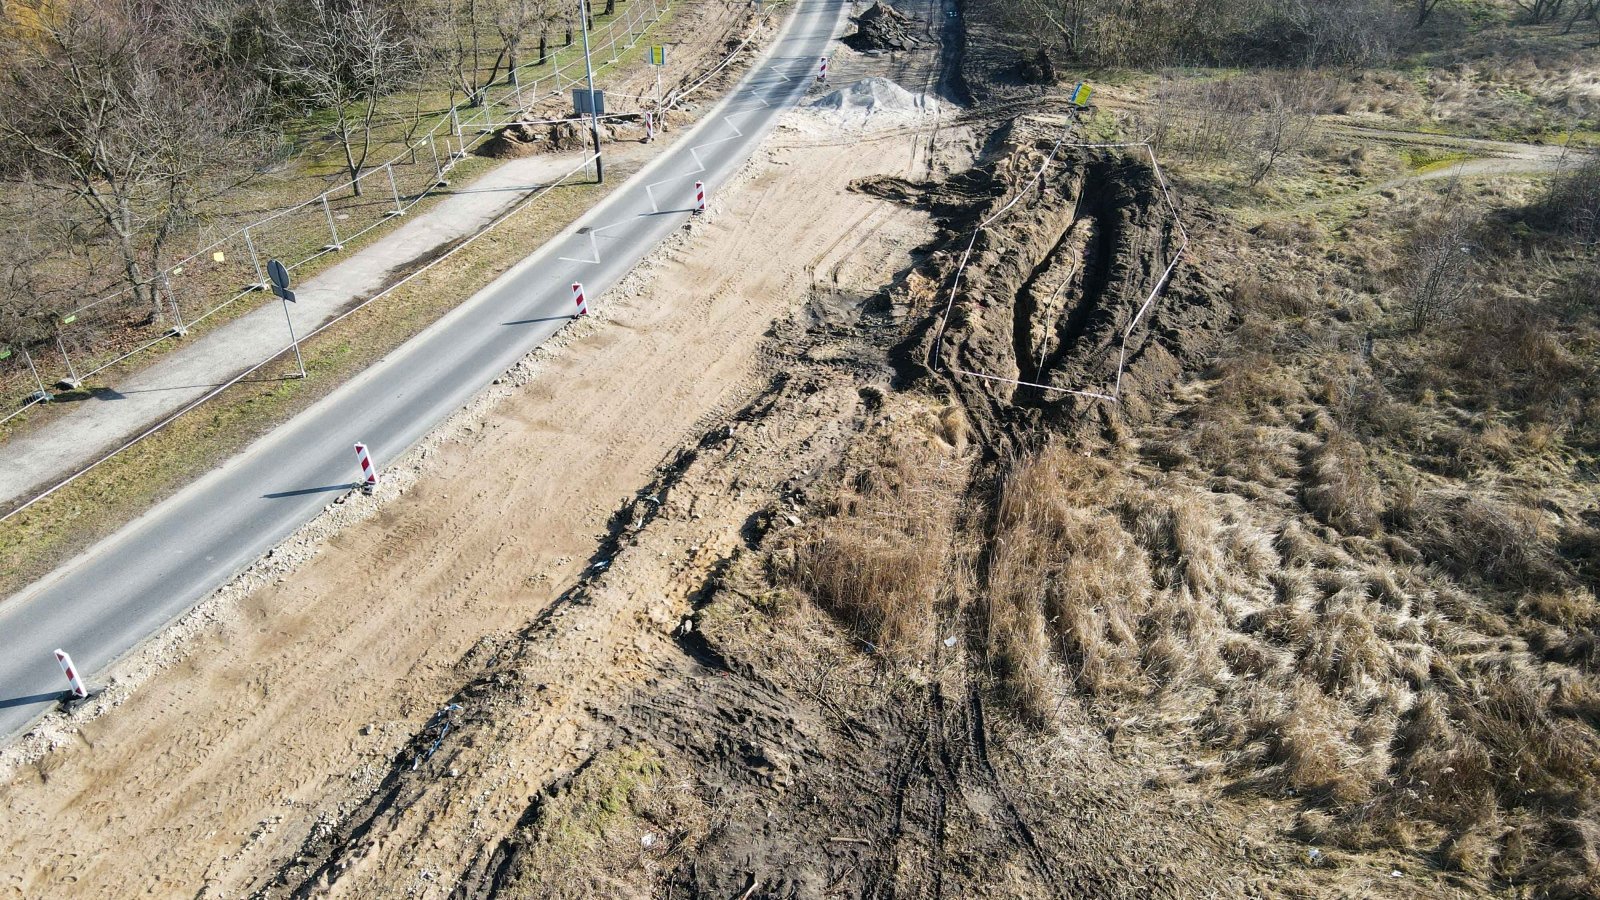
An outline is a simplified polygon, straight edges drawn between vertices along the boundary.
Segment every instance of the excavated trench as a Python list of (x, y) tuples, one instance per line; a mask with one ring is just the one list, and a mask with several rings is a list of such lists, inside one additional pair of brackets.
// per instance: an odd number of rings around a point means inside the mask
[[(1019, 123), (996, 150), (984, 170), (990, 183), (965, 188), (980, 200), (967, 206), (968, 216), (946, 216), (947, 225), (960, 232), (931, 277), (941, 286), (940, 301), (956, 286), (948, 318), (936, 318), (921, 339), (922, 359), (959, 394), (980, 431), (1020, 434), (1044, 422), (1063, 427), (1103, 419), (1108, 402), (1076, 393), (1113, 394), (1122, 362), (1120, 405), (1124, 414), (1139, 421), (1185, 367), (1205, 353), (1232, 315), (1219, 287), (1185, 256), (1135, 327), (1130, 327), (1182, 245), (1182, 235), (1153, 168), (1141, 155), (1102, 150), (1065, 152), (1050, 162), (1042, 179), (1033, 180), (1054, 142), (1021, 134), (1029, 129)], [(865, 189), (949, 212), (948, 186), (925, 186), (919, 198), (904, 185), (863, 185)], [(980, 231), (958, 282), (955, 271), (970, 230), (1015, 200), (1014, 206)]]

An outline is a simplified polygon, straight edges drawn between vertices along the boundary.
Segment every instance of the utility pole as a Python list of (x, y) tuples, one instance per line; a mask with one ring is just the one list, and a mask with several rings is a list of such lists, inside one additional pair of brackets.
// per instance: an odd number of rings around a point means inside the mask
[(603, 183), (604, 178), (600, 134), (598, 126), (598, 116), (593, 69), (590, 53), (587, 0), (579, 0), (580, 10), (580, 22), (589, 96), (591, 131), (595, 154), (596, 176), (597, 183)]

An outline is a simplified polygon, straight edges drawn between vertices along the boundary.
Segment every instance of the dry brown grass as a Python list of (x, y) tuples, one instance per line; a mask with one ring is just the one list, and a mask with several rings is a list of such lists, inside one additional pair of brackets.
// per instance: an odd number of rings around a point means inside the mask
[[(1600, 811), (1600, 685), (1587, 673), (1600, 658), (1591, 635), (1600, 613), (1586, 589), (1555, 587), (1550, 531), (1537, 512), (1491, 496), (1420, 491), (1402, 504), (1407, 534), (1440, 569), (1392, 563), (1384, 545), (1342, 533), (1379, 534), (1381, 491), (1361, 445), (1335, 429), (1305, 456), (1306, 507), (1337, 530), (1322, 527), (1289, 505), (1272, 510), (1055, 445), (1011, 463), (996, 495), (990, 549), (979, 583), (989, 662), (1000, 692), (1025, 720), (1047, 730), (1055, 710), (1073, 694), (1108, 722), (1139, 720), (1148, 740), (1185, 754), (1214, 753), (1224, 789), (1290, 799), (1304, 806), (1298, 834), (1320, 845), (1352, 852), (1395, 848), (1430, 852), (1465, 875), (1586, 886), (1595, 873), (1586, 861)], [(1499, 585), (1546, 585), (1507, 614), (1449, 581), (1451, 576)]]
[(1372, 473), (1367, 452), (1363, 446), (1346, 433), (1336, 432), (1308, 455), (1302, 475), (1301, 499), (1306, 508), (1320, 521), (1343, 532), (1353, 534), (1374, 534), (1379, 526), (1379, 517), (1383, 511), (1381, 489)]
[(967, 469), (953, 445), (965, 446), (965, 424), (958, 414), (929, 418), (929, 429), (885, 430), (880, 444), (855, 466), (823, 508), (823, 518), (800, 529), (791, 540), (793, 553), (785, 575), (791, 584), (806, 591), (873, 648), (889, 650), (914, 646), (927, 637), (936, 602), (948, 593), (955, 521)]
[(1092, 505), (1093, 489), (1113, 476), (1104, 462), (1059, 450), (1041, 454), (1012, 469), (1001, 487), (995, 519), (992, 547), (984, 574), (983, 608), (990, 665), (1003, 693), (1034, 722), (1043, 722), (1056, 698), (1055, 669), (1061, 664), (1072, 679), (1094, 695), (1134, 689), (1138, 675), (1138, 625), (1152, 593), (1152, 570), (1116, 516)]
[(1417, 503), (1400, 515), (1401, 526), (1408, 540), (1460, 579), (1486, 581), (1497, 586), (1530, 588), (1561, 581), (1563, 575), (1551, 549), (1554, 535), (1543, 514), (1484, 492), (1448, 490), (1427, 491)]

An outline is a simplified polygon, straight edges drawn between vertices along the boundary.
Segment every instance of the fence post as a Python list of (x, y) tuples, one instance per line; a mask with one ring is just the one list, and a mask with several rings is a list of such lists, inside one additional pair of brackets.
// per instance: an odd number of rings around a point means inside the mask
[(404, 214), (404, 209), (401, 200), (392, 166), (392, 163), (386, 163), (385, 166), (395, 203), (396, 209), (388, 215), (398, 216)]
[(438, 155), (435, 136), (430, 134), (428, 138), (431, 153), (436, 170), (436, 186), (443, 186), (448, 184), (447, 180), (444, 176), (444, 172)]
[(343, 248), (328, 201), (326, 192), (320, 196), (321, 205), (324, 210), (327, 223), (329, 227), (333, 242), (323, 248), (325, 250), (342, 250)]
[(183, 319), (180, 306), (177, 299), (169, 277), (162, 275), (161, 285), (165, 290), (175, 316), (174, 326), (168, 333), (176, 337), (184, 336), (187, 332)]
[(70, 378), (67, 382), (71, 389), (75, 389), (81, 387), (82, 383), (78, 376), (66, 350), (64, 344), (60, 330), (58, 325), (57, 330), (57, 337), (58, 347), (68, 368)]
[(46, 390), (44, 385), (30, 354), (26, 348), (22, 348), (22, 352), (25, 360), (35, 380), (39, 391), (28, 399), (33, 400), (37, 400), (41, 402), (46, 402), (53, 399), (52, 395)]
[(452, 106), (450, 111), (451, 125), (451, 133), (459, 137), (462, 133), (459, 119), (456, 107)]
[(511, 72), (515, 101), (520, 112), (523, 105), (521, 93), (520, 77), (516, 68), (512, 68)]
[(249, 225), (243, 229), (243, 235), (257, 275), (257, 280), (254, 286), (257, 289), (266, 289), (267, 281), (256, 247), (250, 234)]

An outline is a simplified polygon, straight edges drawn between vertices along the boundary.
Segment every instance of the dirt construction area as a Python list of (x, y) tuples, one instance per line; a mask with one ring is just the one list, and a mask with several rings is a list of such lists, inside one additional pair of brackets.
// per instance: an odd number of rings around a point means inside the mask
[[(1279, 361), (1330, 334), (1339, 366), (1376, 365), (1373, 332), (1339, 331), (1362, 314), (1313, 292), (1297, 299), (1272, 274), (1335, 263), (1293, 250), (1290, 226), (1246, 232), (1140, 148), (1107, 148), (1106, 117), (1058, 101), (971, 106), (995, 50), (972, 43), (968, 4), (904, 0), (874, 10), (742, 172), (581, 322), (523, 361), (393, 468), (372, 497), (352, 492), (123, 665), (101, 702), (49, 718), (0, 755), (0, 897), (861, 898), (1425, 897), (1582, 896), (1600, 880), (1600, 837), (1582, 804), (1600, 769), (1575, 716), (1594, 716), (1600, 694), (1559, 664), (1594, 665), (1593, 641), (1509, 636), (1538, 603), (1489, 611), (1443, 570), (1478, 508), (1430, 482), (1414, 488), (1406, 513), (1382, 512), (1356, 469), (1369, 452), (1337, 434), (1321, 398), (1355, 396), (1331, 375), (1301, 389)], [(1545, 492), (1566, 548), (1590, 539), (1576, 493)], [(1492, 563), (1566, 585), (1590, 572), (1504, 554)], [(1268, 325), (1326, 308), (1332, 323), (1286, 335)], [(1589, 621), (1544, 593), (1542, 602), (1576, 631)], [(1372, 162), (1384, 195), (1402, 189)]]
[[(884, 172), (922, 177), (929, 135), (915, 132), (878, 142), (882, 154), (864, 154), (841, 132), (834, 146), (788, 150), (782, 130), (695, 228), (673, 239), (555, 350), (537, 354), (401, 464), (378, 497), (347, 499), (182, 624), (184, 650), (153, 647), (123, 680), (157, 668), (108, 715), (58, 731), (51, 752), (20, 764), (14, 748), (3, 797), (7, 823), (0, 858), (0, 890), (11, 896), (238, 896), (269, 884), (311, 842), (360, 808), (405, 748), (461, 686), (541, 613), (557, 624), (538, 653), (551, 663), (510, 732), (479, 748), (516, 769), (451, 762), (447, 808), (414, 810), (336, 879), (349, 896), (448, 893), (463, 864), (517, 822), (531, 795), (594, 755), (607, 740), (584, 710), (643, 688), (698, 583), (692, 571), (717, 551), (709, 537), (768, 503), (775, 485), (759, 485), (690, 513), (703, 537), (662, 547), (659, 563), (613, 606), (557, 601), (608, 558), (628, 502), (683, 445), (761, 391), (784, 356), (765, 336), (773, 322), (808, 307), (816, 281), (851, 294), (872, 292), (885, 274), (908, 267), (928, 228), (926, 215), (847, 191), (850, 180)], [(72, 838), (87, 830), (98, 835), (95, 847)], [(808, 136), (822, 126), (802, 110)]]

